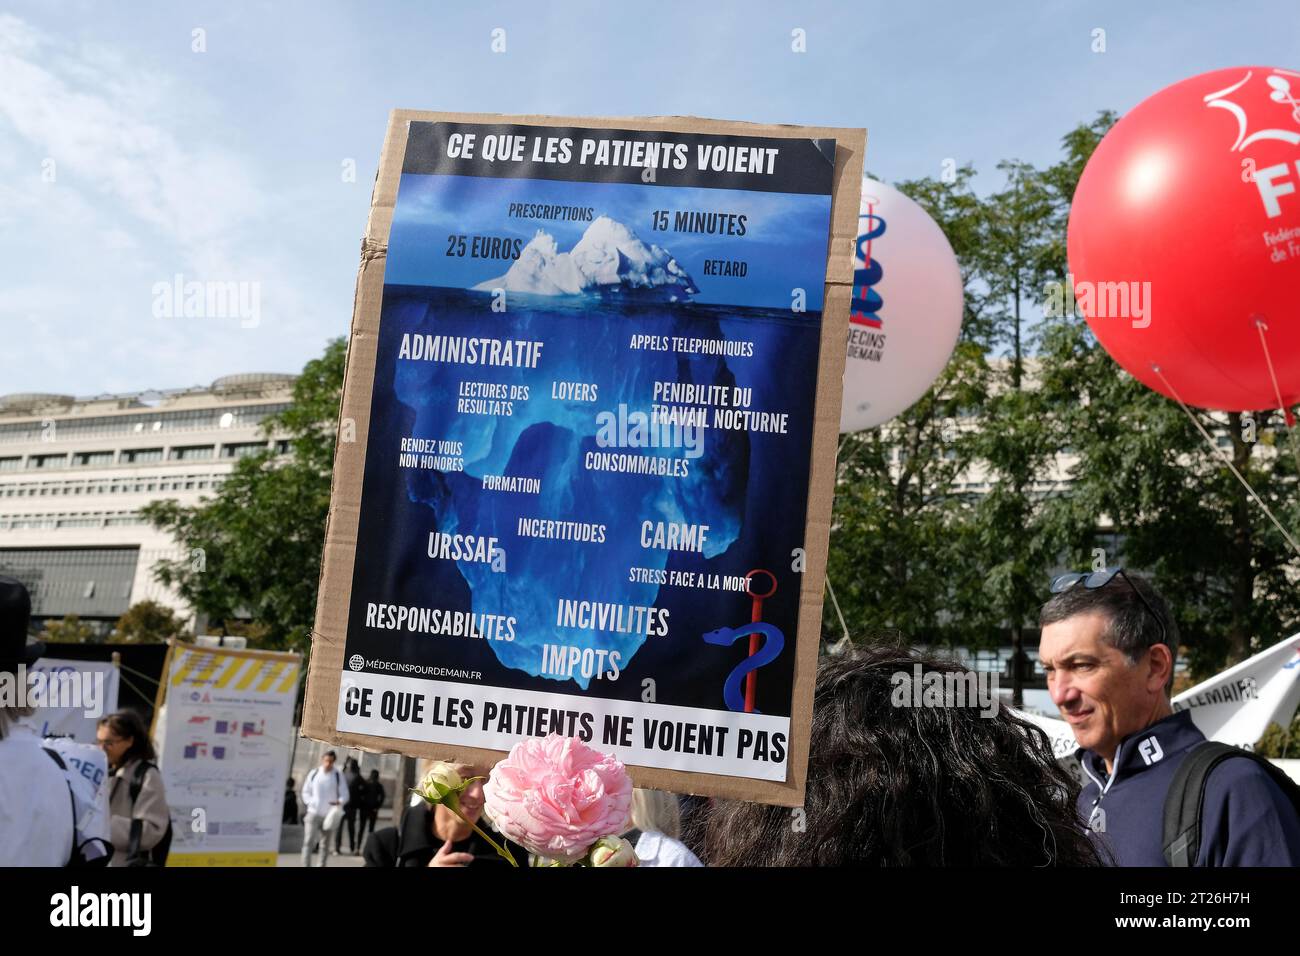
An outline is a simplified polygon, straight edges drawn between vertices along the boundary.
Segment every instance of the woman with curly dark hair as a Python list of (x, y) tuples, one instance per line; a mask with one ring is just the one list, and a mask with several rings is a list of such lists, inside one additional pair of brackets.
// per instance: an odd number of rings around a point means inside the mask
[(806, 793), (802, 813), (789, 808), (742, 802), (719, 802), (710, 810), (702, 856), (709, 866), (796, 866), (819, 865), (913, 866), (1089, 866), (1102, 864), (1074, 808), (1078, 784), (1055, 760), (1045, 733), (1001, 707), (957, 706), (897, 706), (900, 675), (939, 683), (945, 676), (967, 674), (959, 665), (896, 648), (869, 648), (848, 659), (826, 659), (817, 674)]

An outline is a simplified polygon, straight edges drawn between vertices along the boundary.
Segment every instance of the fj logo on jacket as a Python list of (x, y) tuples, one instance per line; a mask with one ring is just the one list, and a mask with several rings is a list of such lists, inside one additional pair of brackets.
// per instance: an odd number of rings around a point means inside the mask
[(1163, 759), (1164, 753), (1156, 736), (1149, 736), (1138, 744), (1138, 752), (1147, 766), (1149, 766)]

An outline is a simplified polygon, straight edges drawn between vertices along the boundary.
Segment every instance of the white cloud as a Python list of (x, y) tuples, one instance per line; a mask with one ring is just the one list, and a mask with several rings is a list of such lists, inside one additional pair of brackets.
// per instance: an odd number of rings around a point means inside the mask
[(131, 76), (128, 62), (101, 50), (79, 55), (59, 41), (38, 33), (12, 17), (1, 17), (0, 24), (0, 114), (20, 136), (79, 179), (120, 202), (127, 213), (189, 248), (211, 240), (258, 214), (258, 194), (240, 160), (215, 147), (181, 145), (172, 134), (149, 120), (145, 108), (158, 106), (157, 95), (141, 91), (151, 85)]
[[(325, 337), (303, 293), (316, 291), (302, 274), (312, 264), (294, 259), (279, 231), (275, 194), (261, 187), (265, 176), (231, 139), (219, 107), (180, 78), (158, 74), (115, 49), (54, 36), (0, 13), (0, 259), (17, 279), (0, 288), (0, 320), (14, 345), (0, 351), (0, 391), (42, 390), (90, 393), (195, 384), (235, 370), (293, 370), (322, 346)], [(262, 315), (256, 328), (241, 328), (237, 319), (161, 320), (151, 315), (152, 287), (180, 273), (187, 280), (259, 282)]]

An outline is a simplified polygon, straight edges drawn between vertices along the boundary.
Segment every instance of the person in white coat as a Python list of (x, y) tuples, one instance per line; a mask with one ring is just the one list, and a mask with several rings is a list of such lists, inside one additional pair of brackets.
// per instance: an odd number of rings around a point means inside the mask
[(73, 806), (64, 772), (43, 748), (35, 729), (19, 723), (33, 712), (33, 708), (25, 703), (26, 687), (17, 695), (19, 680), (26, 680), (26, 669), (45, 652), (42, 642), (28, 640), (27, 629), (30, 616), (30, 598), (25, 586), (15, 579), (0, 575), (0, 680), (10, 685), (15, 703), (0, 704), (0, 867), (21, 866), (65, 866), (69, 861), (73, 850), (75, 826)]
[(704, 865), (680, 839), (681, 831), (680, 809), (676, 795), (662, 791), (637, 788), (633, 792), (631, 808), (632, 829), (622, 835), (632, 843), (640, 867), (699, 867)]
[(321, 765), (310, 772), (305, 779), (301, 793), (306, 809), (304, 839), (302, 850), (303, 865), (309, 868), (318, 845), (321, 849), (320, 866), (326, 866), (330, 848), (328, 836), (342, 822), (344, 805), (349, 801), (348, 784), (342, 772), (335, 766), (336, 754), (331, 749), (323, 755)]

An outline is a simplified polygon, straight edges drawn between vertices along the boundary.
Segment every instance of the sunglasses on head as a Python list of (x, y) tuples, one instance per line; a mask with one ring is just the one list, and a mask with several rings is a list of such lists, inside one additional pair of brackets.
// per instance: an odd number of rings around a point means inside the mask
[(1053, 579), (1050, 585), (1050, 592), (1054, 594), (1063, 592), (1081, 583), (1086, 589), (1096, 589), (1106, 586), (1117, 576), (1121, 577), (1133, 591), (1160, 628), (1160, 638), (1157, 643), (1168, 645), (1167, 631), (1163, 620), (1121, 567), (1091, 572), (1072, 572), (1059, 575)]

